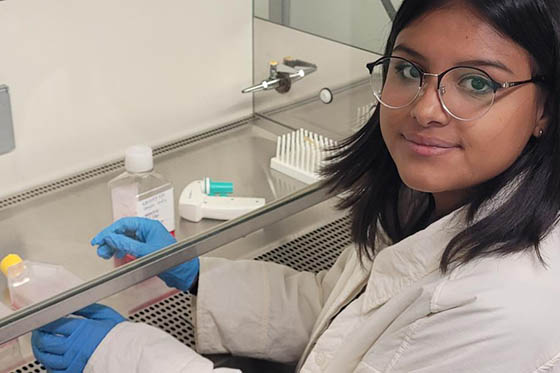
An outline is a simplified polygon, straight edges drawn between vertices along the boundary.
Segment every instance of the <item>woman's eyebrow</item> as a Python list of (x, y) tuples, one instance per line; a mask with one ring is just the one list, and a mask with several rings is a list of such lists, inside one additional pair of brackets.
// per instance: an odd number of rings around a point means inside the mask
[(514, 74), (512, 70), (510, 69), (504, 64), (499, 61), (494, 60), (478, 59), (473, 59), (475, 60), (471, 60), (461, 61), (457, 64), (465, 66), (484, 67), (492, 67), (500, 69), (512, 74)]
[[(457, 66), (461, 65), (461, 66), (484, 67), (492, 67), (500, 69), (509, 73), (514, 74), (512, 70), (507, 67), (506, 65), (501, 62), (496, 60), (482, 59), (471, 59), (457, 62)], [(393, 48), (393, 52), (398, 51), (404, 52), (414, 58), (423, 62), (427, 60), (425, 56), (411, 48), (401, 44)]]
[(393, 52), (397, 51), (401, 51), (406, 53), (412, 57), (413, 57), (424, 62), (426, 61), (426, 58), (420, 53), (411, 48), (408, 47), (402, 44), (400, 44), (393, 48)]

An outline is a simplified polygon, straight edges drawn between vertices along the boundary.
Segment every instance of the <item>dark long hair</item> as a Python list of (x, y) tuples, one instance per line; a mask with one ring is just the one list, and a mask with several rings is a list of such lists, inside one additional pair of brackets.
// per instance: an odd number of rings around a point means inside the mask
[[(539, 248), (540, 241), (556, 224), (560, 207), (560, 135), (558, 126), (560, 106), (560, 1), (553, 0), (405, 0), (396, 14), (385, 50), (385, 56), (391, 55), (397, 35), (413, 21), (430, 11), (457, 2), (464, 4), (477, 13), (505, 37), (509, 38), (528, 51), (534, 61), (536, 72), (547, 78), (543, 88), (548, 96), (546, 108), (549, 119), (548, 128), (539, 139), (531, 138), (519, 157), (507, 170), (474, 188), (466, 204), (467, 227), (450, 241), (441, 258), (440, 269), (445, 273), (452, 265), (459, 265), (482, 256), (503, 255), (531, 249), (544, 264)], [(352, 236), (358, 246), (361, 258), (373, 259), (378, 248), (376, 242), (386, 235), (390, 242), (397, 242), (425, 227), (435, 207), (432, 195), (410, 190), (402, 181), (381, 135), (378, 105), (369, 121), (357, 132), (339, 145), (337, 154), (323, 171), (327, 185), (332, 192), (347, 191), (339, 207), (350, 210), (352, 217)], [(517, 185), (499, 206), (480, 218), (476, 214), (511, 182)], [(408, 199), (408, 210), (401, 214), (403, 197)], [(379, 226), (383, 228), (385, 235), (380, 234)]]

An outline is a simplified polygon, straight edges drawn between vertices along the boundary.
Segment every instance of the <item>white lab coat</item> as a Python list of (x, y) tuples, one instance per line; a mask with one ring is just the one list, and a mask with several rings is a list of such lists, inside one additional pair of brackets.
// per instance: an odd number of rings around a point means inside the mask
[[(365, 373), (452, 372), (525, 373), (560, 372), (560, 228), (554, 229), (541, 244), (542, 254), (548, 265), (545, 269), (532, 253), (478, 259), (443, 276), (438, 268), (442, 252), (449, 241), (462, 227), (462, 210), (458, 210), (408, 238), (381, 251), (373, 262), (359, 263), (354, 246), (345, 250), (331, 270), (317, 274), (298, 272), (282, 265), (255, 261), (231, 261), (214, 258), (202, 258), (195, 317), (197, 350), (202, 353), (228, 353), (287, 362), (299, 361), (298, 368), (300, 372)], [(98, 373), (127, 372), (228, 372), (237, 370), (215, 369), (209, 361), (164, 333), (147, 325), (126, 322), (116, 326), (100, 344), (88, 362), (85, 371)]]

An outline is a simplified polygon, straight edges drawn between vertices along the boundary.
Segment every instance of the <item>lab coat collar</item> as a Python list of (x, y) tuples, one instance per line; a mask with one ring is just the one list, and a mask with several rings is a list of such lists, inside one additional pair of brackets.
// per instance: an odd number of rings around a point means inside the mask
[(450, 240), (465, 227), (465, 208), (460, 208), (436, 221), (423, 230), (416, 233), (395, 244), (387, 247), (380, 251), (374, 259), (365, 292), (365, 297), (362, 311), (366, 313), (383, 304), (399, 293), (405, 288), (433, 271), (438, 270), (442, 254)]

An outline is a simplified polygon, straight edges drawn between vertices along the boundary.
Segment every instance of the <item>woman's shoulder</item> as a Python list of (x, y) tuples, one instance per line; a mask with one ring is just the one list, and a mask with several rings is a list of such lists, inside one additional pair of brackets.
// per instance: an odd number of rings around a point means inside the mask
[(541, 249), (546, 265), (542, 264), (534, 253), (526, 252), (500, 257), (481, 258), (455, 269), (435, 282), (436, 287), (431, 294), (430, 307), (430, 319), (442, 325), (448, 325), (452, 333), (456, 333), (470, 341), (486, 341), (487, 345), (496, 347), (496, 356), (500, 355), (501, 348), (509, 348), (513, 356), (518, 356), (520, 361), (526, 358), (538, 366), (546, 366), (560, 355), (560, 286), (560, 239), (557, 231), (551, 233), (542, 243)]
[[(478, 258), (468, 263), (453, 269), (448, 275), (443, 278), (442, 286), (481, 297), (488, 296), (497, 301), (515, 301), (527, 297), (534, 297), (536, 293), (547, 293), (551, 296), (555, 294), (560, 295), (560, 234), (554, 232), (545, 239), (540, 245), (541, 261), (535, 251), (529, 250), (523, 252), (500, 256), (491, 256)], [(553, 300), (560, 304), (560, 296)]]
[(541, 288), (548, 284), (552, 285), (560, 291), (560, 245), (560, 225), (553, 228), (541, 241), (538, 248), (542, 261), (538, 256), (536, 250), (528, 249), (521, 252), (503, 255), (496, 255), (482, 256), (451, 270), (445, 279), (451, 283), (469, 283), (474, 288), (487, 289), (490, 284), (501, 284), (496, 290), (515, 287), (519, 290), (534, 287)]
[(495, 327), (512, 328), (521, 332), (542, 333), (541, 335), (555, 335), (560, 350), (560, 278), (560, 229), (554, 229), (541, 241), (540, 250), (544, 263), (540, 261), (534, 251), (527, 251), (504, 256), (479, 258), (457, 268), (441, 279), (432, 299), (433, 311), (443, 311), (458, 307), (471, 314), (473, 318), (487, 318), (495, 321)]

